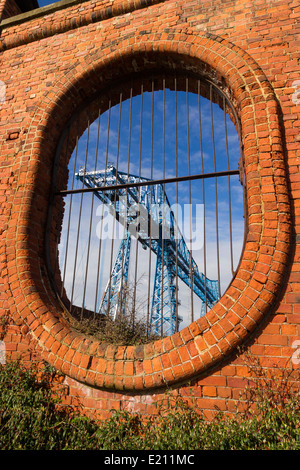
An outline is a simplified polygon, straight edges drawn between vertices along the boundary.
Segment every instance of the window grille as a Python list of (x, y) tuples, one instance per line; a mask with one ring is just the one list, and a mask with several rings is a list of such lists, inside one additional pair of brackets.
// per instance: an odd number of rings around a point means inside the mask
[(231, 282), (238, 265), (244, 242), (245, 214), (242, 160), (238, 117), (226, 94), (215, 84), (207, 79), (188, 76), (166, 76), (142, 79), (111, 88), (75, 114), (63, 133), (57, 152), (54, 171), (53, 203), (51, 207), (51, 233), (49, 237), (49, 264), (56, 291), (70, 312), (78, 317), (107, 315), (116, 321), (129, 310), (137, 316), (145, 318), (149, 334), (166, 335), (172, 334), (206, 313), (218, 300)]

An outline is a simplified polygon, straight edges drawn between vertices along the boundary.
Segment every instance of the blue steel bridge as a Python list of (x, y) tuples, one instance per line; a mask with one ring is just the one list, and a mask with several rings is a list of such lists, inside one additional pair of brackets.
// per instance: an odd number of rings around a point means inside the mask
[(112, 215), (124, 226), (124, 235), (117, 253), (110, 277), (100, 302), (97, 308), (97, 312), (103, 314), (110, 314), (114, 320), (125, 312), (126, 302), (126, 288), (128, 277), (131, 242), (132, 237), (136, 238), (145, 249), (149, 248), (156, 256), (156, 263), (153, 290), (150, 308), (148, 333), (171, 335), (178, 330), (178, 324), (182, 320), (177, 313), (176, 277), (182, 280), (202, 301), (201, 315), (205, 314), (205, 305), (210, 308), (215, 304), (219, 297), (219, 290), (218, 281), (208, 279), (199, 269), (180, 231), (163, 185), (146, 178), (117, 170), (113, 164), (109, 164), (104, 171), (86, 171), (82, 168), (75, 176), (88, 188), (100, 188), (93, 192), (107, 207)]

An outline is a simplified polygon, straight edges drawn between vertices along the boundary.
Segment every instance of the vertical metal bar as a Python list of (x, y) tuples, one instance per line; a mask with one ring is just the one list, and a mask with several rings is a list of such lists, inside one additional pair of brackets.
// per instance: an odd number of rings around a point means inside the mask
[[(74, 262), (73, 277), (72, 285), (71, 298), (71, 308), (70, 306), (71, 310), (73, 305), (73, 300), (75, 283), (77, 264), (77, 260), (78, 250), (79, 240), (81, 225), (81, 219), (83, 200), (83, 193), (81, 193), (80, 204), (78, 220), (77, 235), (76, 241), (75, 256)], [(86, 166), (88, 153), (89, 139), (90, 126), (90, 122), (88, 119), (87, 135), (87, 139), (85, 156), (84, 173), (86, 172)], [(84, 187), (84, 179), (83, 177), (82, 187)]]
[[(81, 317), (83, 314), (86, 294), (86, 287), (88, 274), (89, 264), (90, 251), (91, 235), (93, 220), (94, 200), (95, 196), (95, 192), (92, 192), (91, 199), (90, 219), (89, 226), (88, 245), (87, 254), (87, 258), (85, 274), (84, 289), (82, 302)], [(94, 172), (96, 172), (97, 168), (98, 152), (99, 141), (100, 121), (100, 110), (99, 108), (98, 117), (97, 136), (96, 147), (94, 168)], [(94, 175), (94, 185), (95, 183), (95, 173)]]
[[(230, 247), (231, 267), (232, 275), (234, 275), (233, 254), (233, 250), (232, 229), (232, 220), (231, 199), (231, 188), (230, 175), (228, 175), (228, 188), (229, 210), (229, 218), (230, 240)], [(229, 171), (230, 167), (229, 157), (228, 140), (227, 128), (226, 111), (226, 104), (225, 97), (223, 97), (224, 122), (225, 134), (226, 149), (227, 163), (227, 168)]]
[[(109, 106), (108, 125), (107, 133), (106, 152), (105, 172), (105, 176), (106, 175), (108, 163), (109, 146), (110, 140), (110, 136), (111, 116), (111, 98), (110, 96), (109, 102)], [(107, 315), (110, 316), (110, 300), (111, 284), (109, 284), (108, 306), (107, 309)], [(112, 269), (113, 250), (111, 250), (110, 263), (110, 270), (109, 279), (111, 279)], [(112, 245), (113, 243), (113, 236), (112, 238)]]
[[(217, 261), (218, 279), (219, 291), (219, 295), (221, 295), (220, 280), (220, 268), (219, 247), (219, 236), (218, 215), (218, 202), (217, 181), (217, 177), (215, 177), (215, 191), (216, 213), (216, 229), (217, 251)], [(215, 146), (214, 133), (213, 112), (212, 90), (212, 86), (210, 83), (210, 100), (211, 120), (212, 138), (213, 152), (214, 170), (216, 173), (216, 163)]]
[[(179, 289), (178, 284), (178, 199), (179, 201), (178, 192), (178, 182), (176, 182), (176, 239), (176, 294), (176, 333), (179, 329), (179, 311), (178, 313), (179, 308), (178, 289)], [(176, 178), (178, 175), (178, 112), (177, 89), (177, 80), (176, 76), (174, 80), (175, 100), (175, 154), (176, 174)]]
[[(69, 211), (68, 218), (67, 235), (65, 253), (64, 265), (63, 274), (62, 285), (61, 296), (63, 296), (64, 286), (65, 288), (65, 283), (66, 269), (68, 256), (69, 242), (70, 231), (71, 215), (72, 209), (73, 195), (71, 192), (70, 198)], [(80, 116), (79, 114), (77, 121), (77, 127), (76, 142), (74, 160), (74, 165), (72, 179), (72, 186), (71, 184), (72, 190), (74, 187), (74, 181), (76, 169), (78, 150), (78, 129)]]
[[(121, 90), (119, 98), (119, 110), (118, 127), (118, 131), (117, 150), (116, 171), (116, 175), (118, 175), (119, 165), (120, 140), (121, 126), (122, 107), (123, 95)], [(117, 311), (118, 305), (119, 304), (121, 310), (122, 306), (121, 302), (122, 300), (122, 296), (120, 291), (120, 298), (118, 298), (118, 302), (117, 306), (116, 307), (116, 319), (117, 317)], [(124, 245), (123, 243), (122, 254), (122, 275), (121, 275), (123, 278), (123, 270), (124, 250)], [(116, 192), (115, 190), (114, 207), (115, 212), (116, 210), (117, 190)], [(114, 232), (115, 228), (113, 226), (113, 239), (114, 237)], [(113, 222), (115, 226), (115, 217)], [(112, 252), (113, 250), (113, 243), (112, 245)], [(122, 281), (121, 284), (122, 286)]]
[[(66, 141), (66, 149), (64, 162), (62, 166), (63, 170), (67, 168), (67, 163), (68, 153), (70, 134), (70, 127), (69, 125), (68, 129)], [(57, 268), (59, 267), (58, 256), (59, 258), (58, 242), (58, 238), (57, 236), (56, 240), (55, 259), (53, 271), (53, 275), (55, 279), (55, 277)], [(59, 202), (60, 208), (58, 213), (63, 214), (63, 196), (60, 196)], [(59, 184), (59, 187), (61, 187), (61, 184)]]
[[(141, 90), (140, 115), (140, 130), (139, 153), (139, 181), (141, 181), (141, 172), (142, 150), (142, 139), (143, 117), (143, 82), (141, 86)], [(135, 311), (136, 307), (136, 303), (137, 281), (138, 259), (138, 254), (139, 244), (138, 239), (139, 235), (137, 231), (136, 247), (135, 262), (134, 286), (133, 309), (133, 326), (135, 322), (136, 321), (134, 321), (136, 313)], [(140, 205), (141, 191), (142, 187), (139, 187), (138, 194), (138, 202)]]
[[(164, 269), (164, 216), (165, 194), (165, 184), (163, 184), (163, 194), (162, 217), (162, 264), (161, 271), (162, 275), (161, 284), (161, 337), (163, 337), (163, 297)], [(163, 179), (165, 179), (165, 78), (163, 78)]]
[[(98, 257), (97, 268), (97, 274), (96, 293), (95, 298), (94, 313), (94, 317), (97, 309), (97, 305), (99, 294), (99, 282), (100, 266), (102, 250), (102, 239), (103, 223), (104, 207), (105, 191), (103, 191), (102, 211), (101, 220), (101, 227), (99, 237)], [(104, 183), (104, 187), (106, 183), (106, 172), (107, 168), (108, 152), (109, 131), (110, 125), (111, 103), (109, 99), (109, 109), (107, 129), (107, 138), (106, 151), (105, 162)]]
[[(189, 181), (189, 207), (190, 215), (189, 213), (190, 221), (190, 242), (191, 240), (190, 247), (190, 266), (191, 288), (191, 293), (190, 291), (191, 299), (191, 322), (195, 321), (194, 320), (194, 307), (193, 296), (194, 292), (193, 285), (193, 266), (192, 259), (193, 261), (192, 252), (193, 252), (192, 247), (192, 217), (191, 194), (191, 181)], [(186, 79), (186, 103), (187, 111), (186, 109), (187, 115), (187, 140), (188, 162), (188, 171), (189, 177), (191, 174), (190, 150), (189, 122), (189, 82), (187, 77)]]
[[(55, 245), (55, 255), (53, 271), (53, 275), (54, 279), (56, 275), (56, 271), (59, 266), (59, 263), (58, 256), (59, 258), (58, 242), (59, 235), (56, 236)], [(59, 199), (59, 213), (62, 214), (63, 214), (63, 196), (60, 196)]]
[[(203, 212), (203, 240), (204, 272), (205, 294), (205, 313), (207, 313), (207, 282), (206, 277), (207, 271), (206, 248), (206, 229), (205, 222), (206, 224), (205, 201), (205, 182), (202, 178), (202, 190)], [(202, 131), (201, 108), (201, 83), (198, 79), (198, 103), (199, 125), (200, 146), (201, 162), (201, 166), (202, 172), (204, 175), (204, 159), (203, 154)]]
[[(152, 241), (152, 209), (153, 193), (153, 189), (150, 185), (150, 213), (149, 238), (150, 236), (149, 245), (149, 253), (148, 276), (148, 289), (147, 312), (147, 337), (149, 334), (150, 308), (150, 302), (151, 270), (151, 263), (152, 259), (151, 257), (152, 249), (151, 251)], [(151, 93), (152, 93), (151, 98), (152, 98), (151, 105), (151, 160), (150, 179), (153, 180), (153, 156), (154, 134), (154, 82), (153, 78), (151, 84), (152, 88)]]
[[(119, 100), (119, 109), (118, 130), (117, 149), (116, 170), (116, 175), (118, 175), (119, 162), (119, 158), (120, 136), (121, 119), (122, 103), (122, 93), (120, 93)], [(113, 224), (112, 230), (111, 251), (111, 258), (110, 262), (111, 268), (111, 273), (112, 271), (113, 254), (114, 248), (114, 240), (115, 230), (116, 218), (114, 217), (112, 222)], [(116, 211), (117, 190), (115, 190), (114, 197), (114, 210)], [(109, 284), (109, 303), (110, 305), (111, 288), (111, 284)], [(116, 308), (119, 307), (117, 303)], [(124, 248), (124, 244), (123, 243), (123, 248)], [(123, 255), (124, 253), (124, 249), (123, 250)]]
[[(127, 181), (128, 181), (130, 170), (130, 164), (131, 144), (131, 140), (132, 118), (132, 105), (133, 91), (132, 86), (131, 84), (130, 93), (130, 97), (129, 122), (128, 145), (127, 168)], [(125, 303), (126, 301), (126, 291), (124, 297), (123, 294), (123, 279), (124, 261), (124, 257), (123, 255), (122, 257), (122, 263), (121, 286), (121, 294), (120, 305), (122, 306), (124, 301)], [(123, 239), (124, 239), (127, 228), (126, 227), (128, 220), (127, 222), (128, 212), (128, 189), (127, 187), (126, 191), (125, 214), (125, 220), (123, 234)], [(124, 243), (123, 245), (123, 249), (122, 250), (124, 255)], [(127, 290), (128, 290), (128, 286), (125, 286)]]
[[(121, 113), (122, 93), (120, 93), (119, 111), (118, 130), (117, 150), (116, 171), (116, 175), (118, 175), (119, 153), (120, 131), (121, 117)], [(112, 232), (110, 260), (110, 278), (111, 278), (113, 262), (114, 242), (115, 223), (116, 221), (115, 217), (113, 217), (112, 224)], [(111, 283), (109, 283), (108, 307), (108, 313), (110, 313), (110, 309), (111, 287)], [(116, 210), (117, 189), (116, 191), (115, 189), (114, 198), (114, 210)]]

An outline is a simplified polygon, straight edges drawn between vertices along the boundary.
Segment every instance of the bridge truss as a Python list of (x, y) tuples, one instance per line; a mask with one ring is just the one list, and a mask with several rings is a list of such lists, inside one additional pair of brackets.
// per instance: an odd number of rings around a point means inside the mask
[(131, 243), (132, 236), (136, 238), (145, 249), (149, 248), (156, 256), (156, 262), (154, 282), (148, 326), (148, 333), (169, 335), (178, 331), (179, 324), (182, 320), (177, 313), (176, 277), (180, 278), (202, 301), (201, 315), (205, 314), (206, 304), (210, 309), (219, 298), (219, 290), (218, 281), (208, 279), (200, 272), (196, 263), (179, 228), (163, 185), (142, 177), (117, 170), (114, 165), (110, 163), (105, 170), (93, 171), (80, 170), (75, 176), (88, 188), (98, 188), (94, 193), (106, 206), (115, 219), (124, 226), (124, 236), (121, 242), (108, 283), (97, 309), (99, 313), (111, 315), (113, 319), (117, 319), (118, 315), (124, 314), (126, 306), (126, 292), (128, 277)]

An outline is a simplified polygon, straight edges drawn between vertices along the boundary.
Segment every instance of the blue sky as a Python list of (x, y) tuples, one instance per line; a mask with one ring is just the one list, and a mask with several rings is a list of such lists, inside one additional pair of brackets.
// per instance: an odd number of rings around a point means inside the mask
[(38, 0), (39, 6), (41, 7), (52, 4), (53, 3), (58, 3), (56, 2), (60, 0)]

